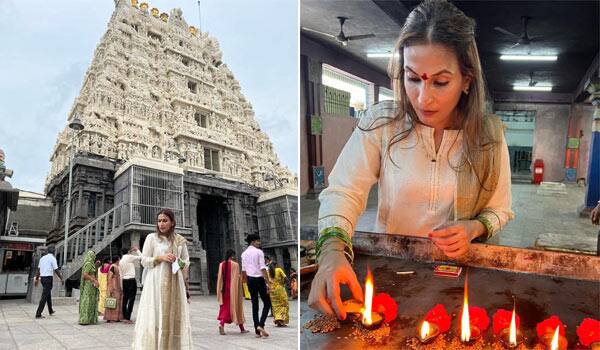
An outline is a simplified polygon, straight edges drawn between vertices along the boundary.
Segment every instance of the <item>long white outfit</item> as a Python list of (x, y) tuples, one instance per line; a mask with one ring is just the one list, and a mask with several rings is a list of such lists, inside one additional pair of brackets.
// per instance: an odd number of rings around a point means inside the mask
[(145, 269), (146, 273), (142, 294), (139, 304), (135, 327), (133, 349), (147, 350), (168, 349), (192, 349), (192, 335), (183, 273), (181, 269), (173, 275), (171, 263), (155, 262), (155, 257), (171, 253), (182, 259), (187, 267), (189, 266), (189, 257), (185, 238), (176, 234), (175, 248), (168, 239), (158, 237), (155, 233), (147, 235), (144, 245), (141, 262)]
[[(393, 137), (405, 128), (404, 121), (394, 121), (386, 125), (371, 131), (364, 131), (356, 128), (341, 153), (329, 177), (329, 186), (320, 194), (319, 225), (319, 232), (328, 227), (339, 227), (352, 235), (359, 217), (365, 209), (370, 188), (377, 182), (379, 186), (377, 216), (374, 231), (382, 233), (399, 234), (424, 237), (431, 231), (440, 227), (449, 221), (456, 220), (457, 172), (451, 167), (459, 165), (462, 154), (462, 130), (444, 130), (442, 141), (438, 151), (435, 151), (434, 129), (419, 123), (407, 138), (392, 145), (389, 151), (394, 164), (388, 155), (388, 146)], [(485, 209), (481, 214), (489, 220), (493, 227), (495, 233), (514, 217), (511, 207), (510, 166), (506, 141), (503, 136), (501, 145), (500, 168), (498, 184)]]

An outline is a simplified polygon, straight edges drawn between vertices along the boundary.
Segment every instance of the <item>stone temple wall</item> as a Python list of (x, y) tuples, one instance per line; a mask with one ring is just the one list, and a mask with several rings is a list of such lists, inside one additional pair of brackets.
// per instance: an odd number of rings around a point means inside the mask
[(67, 168), (72, 142), (78, 152), (103, 157), (117, 161), (126, 161), (135, 157), (153, 159), (175, 164), (185, 159), (185, 170), (229, 179), (267, 190), (273, 189), (275, 181), (266, 181), (265, 176), (286, 181), (290, 187), (296, 187), (297, 179), (287, 168), (281, 165), (268, 137), (260, 128), (255, 118), (252, 106), (241, 93), (240, 85), (226, 65), (221, 62), (221, 53), (217, 40), (187, 24), (180, 9), (172, 9), (168, 15), (135, 0), (115, 0), (116, 6), (105, 33), (97, 46), (92, 63), (85, 75), (83, 86), (69, 113), (69, 122), (78, 117), (86, 128), (75, 134), (67, 127), (60, 133), (50, 159), (52, 164), (47, 180), (47, 186)]

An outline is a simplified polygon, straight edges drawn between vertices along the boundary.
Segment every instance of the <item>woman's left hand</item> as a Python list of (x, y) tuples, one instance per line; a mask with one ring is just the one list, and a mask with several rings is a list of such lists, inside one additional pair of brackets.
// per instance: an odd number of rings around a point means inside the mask
[(469, 249), (472, 240), (485, 232), (485, 227), (479, 220), (469, 220), (467, 221), (461, 221), (451, 222), (446, 226), (430, 233), (429, 237), (436, 246), (443, 251), (445, 255), (451, 258), (457, 258), (467, 253)]

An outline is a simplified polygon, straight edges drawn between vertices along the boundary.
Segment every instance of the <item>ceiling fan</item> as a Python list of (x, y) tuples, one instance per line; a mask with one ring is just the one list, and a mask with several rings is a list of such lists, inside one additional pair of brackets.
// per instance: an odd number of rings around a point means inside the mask
[(532, 17), (526, 16), (521, 17), (523, 24), (523, 31), (521, 35), (515, 34), (503, 28), (499, 27), (494, 27), (494, 29), (510, 37), (514, 40), (516, 40), (515, 44), (511, 48), (521, 45), (528, 45), (532, 42), (538, 42), (542, 40), (542, 36), (529, 37), (527, 30), (528, 22)]
[(534, 71), (530, 72), (530, 80), (528, 84), (529, 87), (533, 87), (537, 85), (538, 81), (535, 81), (533, 78), (533, 76), (534, 72), (532, 72)]
[(376, 36), (375, 34), (354, 35), (350, 36), (346, 36), (343, 30), (343, 26), (345, 21), (349, 19), (348, 17), (338, 16), (337, 18), (340, 24), (340, 31), (338, 35), (335, 35), (317, 30), (305, 27), (301, 27), (301, 29), (306, 31), (311, 32), (328, 37), (334, 39), (342, 45), (347, 46), (350, 40), (351, 41), (359, 40), (363, 39), (372, 38)]

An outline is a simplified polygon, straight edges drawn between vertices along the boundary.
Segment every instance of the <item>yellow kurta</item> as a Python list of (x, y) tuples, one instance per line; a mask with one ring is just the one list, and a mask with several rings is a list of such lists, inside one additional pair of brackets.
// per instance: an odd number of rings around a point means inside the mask
[(105, 311), (105, 301), (107, 294), (107, 289), (108, 275), (107, 273), (103, 273), (101, 272), (101, 268), (99, 268), (98, 271), (99, 294), (98, 307), (98, 312), (100, 313), (104, 313)]
[(284, 324), (289, 324), (289, 306), (287, 293), (285, 289), (285, 280), (286, 276), (283, 270), (277, 267), (275, 270), (275, 277), (271, 279), (271, 288), (270, 295), (274, 320), (282, 322)]

